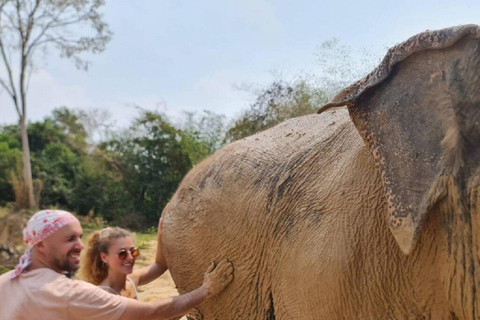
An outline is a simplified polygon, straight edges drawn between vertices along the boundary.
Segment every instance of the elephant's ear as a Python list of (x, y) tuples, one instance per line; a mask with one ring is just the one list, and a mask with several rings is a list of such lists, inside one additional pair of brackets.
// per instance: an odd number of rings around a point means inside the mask
[(480, 108), (480, 27), (473, 25), (467, 25), (435, 31), (427, 31), (413, 37), (389, 50), (379, 67), (363, 79), (342, 91), (327, 105), (322, 108), (319, 112), (335, 106), (347, 105), (351, 118), (374, 157), (376, 163), (380, 168), (388, 205), (388, 220), (390, 228), (402, 251), (407, 255), (412, 251), (428, 212), (446, 193), (446, 185), (457, 173), (462, 164), (462, 136), (465, 132), (461, 122), (462, 110)]

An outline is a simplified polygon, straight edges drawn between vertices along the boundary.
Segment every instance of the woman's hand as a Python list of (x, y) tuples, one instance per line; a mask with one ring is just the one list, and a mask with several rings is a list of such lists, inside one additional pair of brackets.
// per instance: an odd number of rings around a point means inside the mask
[(163, 216), (162, 216), (159, 221), (157, 235), (157, 249), (155, 262), (158, 264), (163, 271), (162, 273), (168, 269), (167, 264), (165, 258), (163, 254), (161, 238), (162, 236), (163, 220)]

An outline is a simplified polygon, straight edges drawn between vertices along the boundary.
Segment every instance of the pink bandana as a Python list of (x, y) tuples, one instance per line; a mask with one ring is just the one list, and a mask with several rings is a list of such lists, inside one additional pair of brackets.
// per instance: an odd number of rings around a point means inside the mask
[(24, 242), (28, 245), (28, 248), (24, 254), (20, 258), (19, 263), (11, 275), (11, 279), (13, 279), (20, 275), (31, 263), (31, 251), (33, 247), (41, 241), (45, 239), (64, 226), (72, 222), (78, 221), (76, 217), (67, 211), (55, 210), (43, 210), (34, 214), (29, 220), (23, 231)]

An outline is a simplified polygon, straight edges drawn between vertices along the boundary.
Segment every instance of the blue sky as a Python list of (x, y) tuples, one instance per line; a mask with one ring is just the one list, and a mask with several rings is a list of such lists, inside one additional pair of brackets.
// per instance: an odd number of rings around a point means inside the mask
[[(248, 108), (253, 96), (234, 87), (243, 83), (266, 85), (273, 80), (272, 71), (279, 71), (289, 77), (303, 72), (314, 73), (320, 72), (315, 54), (320, 44), (334, 37), (355, 50), (365, 49), (383, 56), (386, 47), (398, 43), (419, 32), (470, 23), (480, 24), (480, 1), (407, 0), (401, 1), (370, 0), (360, 1), (313, 1), (219, 0), (215, 1), (109, 0), (103, 10), (105, 19), (114, 33), (113, 39), (102, 54), (90, 56), (91, 66), (88, 72), (77, 70), (71, 61), (60, 59), (55, 51), (37, 60), (38, 69), (32, 76), (30, 85), (28, 118), (32, 121), (41, 119), (50, 113), (52, 109), (64, 105), (68, 107), (86, 109), (99, 108), (109, 110), (118, 125), (123, 126), (129, 123), (136, 113), (132, 105), (163, 111), (174, 119), (179, 116), (181, 110), (192, 111), (210, 110), (233, 117)], [(3, 91), (0, 95), (0, 124), (17, 122), (17, 116), (8, 96)]]

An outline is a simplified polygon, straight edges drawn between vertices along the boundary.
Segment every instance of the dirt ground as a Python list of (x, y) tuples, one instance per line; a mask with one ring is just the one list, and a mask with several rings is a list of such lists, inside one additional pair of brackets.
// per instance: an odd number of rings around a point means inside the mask
[[(157, 279), (146, 285), (144, 285), (138, 288), (139, 296), (139, 300), (145, 302), (151, 301), (156, 299), (174, 296), (178, 296), (178, 292), (175, 288), (175, 285), (172, 279), (168, 270), (167, 272)], [(141, 251), (140, 257), (137, 258), (136, 262), (135, 267), (142, 267), (147, 266), (153, 263), (155, 258), (157, 241), (152, 241), (147, 242), (147, 248), (142, 248)]]
[[(152, 301), (158, 299), (170, 297), (179, 295), (177, 289), (176, 291), (175, 285), (168, 270), (162, 276), (148, 284), (142, 286), (138, 288), (139, 297), (139, 301), (146, 302)], [(157, 244), (156, 240), (152, 240), (147, 243), (146, 248), (142, 248), (140, 257), (138, 257), (136, 263), (136, 267), (140, 267), (147, 266), (153, 263), (155, 257)], [(186, 320), (186, 317), (182, 317), (181, 320)]]

